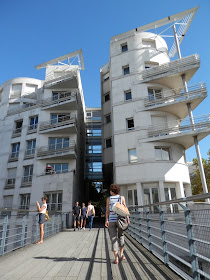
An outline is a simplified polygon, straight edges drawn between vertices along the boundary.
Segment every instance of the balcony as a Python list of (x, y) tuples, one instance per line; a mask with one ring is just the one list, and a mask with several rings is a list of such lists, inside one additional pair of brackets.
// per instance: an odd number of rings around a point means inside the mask
[(171, 113), (176, 115), (181, 119), (185, 118), (188, 114), (187, 103), (191, 103), (191, 107), (193, 111), (207, 96), (207, 91), (206, 84), (204, 83), (199, 83), (192, 85), (188, 86), (187, 92), (183, 87), (170, 90), (162, 93), (157, 96), (149, 96), (144, 100), (145, 110), (159, 110)]
[(15, 186), (15, 178), (11, 178), (13, 179), (8, 179), (6, 180), (5, 189), (13, 189)]
[(21, 187), (25, 187), (33, 185), (32, 184), (32, 175), (26, 175), (28, 176), (23, 176), (22, 179)]
[(179, 144), (183, 146), (187, 149), (194, 145), (194, 143), (193, 136), (197, 136), (199, 141), (206, 137), (210, 132), (210, 114), (199, 116), (193, 118), (192, 120), (189, 118), (173, 121), (175, 122), (163, 123), (162, 125), (156, 126), (151, 126), (148, 131), (148, 137), (147, 141), (151, 142), (156, 141), (162, 141), (173, 142)]
[(39, 128), (39, 132), (42, 133), (51, 133), (55, 134), (68, 133), (76, 133), (77, 131), (76, 118), (75, 116), (67, 115), (66, 116), (58, 117), (57, 119), (53, 119), (49, 122), (44, 122), (40, 123)]
[(186, 82), (188, 83), (189, 81), (198, 69), (200, 65), (200, 59), (198, 55), (199, 54), (195, 54), (190, 56), (179, 59), (167, 63), (161, 64), (163, 65), (153, 67), (142, 71), (142, 78), (143, 82), (148, 82), (150, 81), (159, 83), (167, 86), (173, 88), (180, 87), (182, 86), (182, 82), (181, 75), (185, 73)]
[(9, 158), (9, 162), (18, 161), (19, 151), (17, 152), (12, 152)]
[(74, 69), (76, 70), (68, 71), (63, 71), (59, 76), (55, 77), (56, 72), (52, 72), (52, 74), (49, 79), (50, 80), (45, 81), (44, 86), (46, 88), (55, 88), (53, 89), (60, 88), (58, 89), (65, 88), (77, 88), (78, 86), (77, 75), (78, 69)]
[(68, 158), (76, 159), (76, 146), (75, 141), (71, 141), (70, 143), (63, 143), (55, 145), (46, 146), (39, 148), (37, 152), (37, 156), (39, 159), (58, 158), (63, 158), (70, 159)]
[(12, 138), (19, 137), (21, 136), (22, 128), (23, 127), (19, 128), (18, 128), (14, 130), (13, 131)]
[(57, 96), (53, 96), (53, 97), (41, 100), (35, 100), (31, 103), (24, 104), (8, 110), (7, 114), (8, 116), (20, 113), (34, 109), (38, 108), (49, 109), (54, 108), (58, 108), (62, 110), (76, 110), (77, 108), (76, 96), (78, 91), (74, 90), (75, 91), (66, 92), (62, 92), (62, 94), (58, 94)]
[(32, 134), (37, 132), (38, 124), (32, 124), (34, 125), (30, 125), (28, 128), (27, 134)]
[(34, 158), (35, 154), (35, 148), (30, 149), (26, 150), (25, 154), (24, 159), (27, 159)]

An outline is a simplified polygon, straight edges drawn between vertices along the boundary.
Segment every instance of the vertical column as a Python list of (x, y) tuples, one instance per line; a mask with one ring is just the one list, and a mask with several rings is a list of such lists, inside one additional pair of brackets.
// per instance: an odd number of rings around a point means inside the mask
[(139, 206), (143, 206), (144, 204), (143, 191), (142, 184), (139, 182), (136, 183), (137, 192), (138, 204)]
[(165, 200), (164, 184), (164, 181), (159, 181), (159, 188), (160, 200), (159, 198), (160, 202), (164, 202)]

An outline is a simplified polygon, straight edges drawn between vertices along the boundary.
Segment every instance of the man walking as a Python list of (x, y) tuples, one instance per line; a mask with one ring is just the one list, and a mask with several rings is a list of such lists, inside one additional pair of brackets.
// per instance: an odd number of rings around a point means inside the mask
[(74, 221), (74, 232), (76, 229), (76, 224), (78, 224), (78, 231), (80, 227), (81, 208), (79, 205), (79, 203), (80, 202), (76, 201), (75, 205), (72, 210), (72, 213)]

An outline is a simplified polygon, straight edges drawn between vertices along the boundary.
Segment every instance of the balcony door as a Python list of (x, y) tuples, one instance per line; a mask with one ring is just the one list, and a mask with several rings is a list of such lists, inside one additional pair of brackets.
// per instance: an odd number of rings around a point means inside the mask
[[(148, 184), (143, 184), (143, 189), (144, 201), (144, 205), (149, 205), (160, 202), (159, 201), (159, 194), (158, 185), (159, 184), (155, 183), (150, 185)], [(154, 212), (158, 212), (157, 207), (150, 207), (150, 211)]]

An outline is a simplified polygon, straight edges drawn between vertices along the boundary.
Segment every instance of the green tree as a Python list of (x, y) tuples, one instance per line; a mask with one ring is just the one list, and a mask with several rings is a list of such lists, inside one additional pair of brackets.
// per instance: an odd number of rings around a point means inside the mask
[[(198, 164), (198, 160), (194, 158), (193, 161), (193, 163), (196, 168), (193, 175), (191, 175), (191, 176), (192, 194), (194, 195), (198, 194), (202, 194), (203, 193), (203, 189), (201, 181), (200, 173)], [(208, 159), (202, 159), (204, 169), (204, 173), (205, 173), (208, 190), (209, 193), (210, 191), (210, 149), (207, 154), (208, 155)]]

